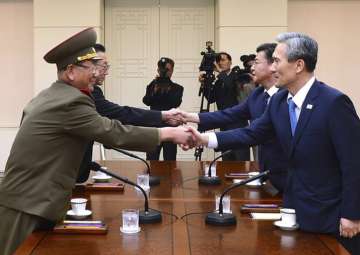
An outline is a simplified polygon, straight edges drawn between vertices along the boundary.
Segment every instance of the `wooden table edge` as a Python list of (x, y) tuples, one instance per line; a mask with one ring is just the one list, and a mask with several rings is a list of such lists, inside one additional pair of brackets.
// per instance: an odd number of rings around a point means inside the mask
[(338, 242), (336, 238), (332, 236), (328, 235), (321, 234), (317, 234), (318, 237), (331, 252), (335, 255), (350, 255), (350, 253), (342, 246), (340, 242)]
[(30, 255), (47, 234), (49, 232), (45, 231), (36, 231), (26, 238), (24, 242), (20, 245), (13, 255)]

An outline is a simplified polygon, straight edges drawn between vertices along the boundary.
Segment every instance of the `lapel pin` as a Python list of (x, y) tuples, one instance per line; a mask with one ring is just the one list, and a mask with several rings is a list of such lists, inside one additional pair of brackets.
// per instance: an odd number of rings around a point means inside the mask
[(311, 110), (313, 107), (313, 105), (311, 104), (307, 104), (306, 109), (307, 109)]

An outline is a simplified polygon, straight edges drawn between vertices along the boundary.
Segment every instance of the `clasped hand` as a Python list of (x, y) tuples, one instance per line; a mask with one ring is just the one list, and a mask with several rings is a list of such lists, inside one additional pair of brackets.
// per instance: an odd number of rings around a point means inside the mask
[(180, 144), (183, 150), (188, 150), (197, 147), (207, 145), (207, 136), (200, 133), (194, 128), (190, 126), (180, 126), (188, 123), (189, 122), (195, 123), (199, 123), (199, 118), (197, 113), (190, 113), (183, 111), (179, 109), (173, 109), (162, 112), (162, 117), (163, 121), (172, 126), (179, 126), (177, 129), (177, 133), (175, 134), (174, 143)]

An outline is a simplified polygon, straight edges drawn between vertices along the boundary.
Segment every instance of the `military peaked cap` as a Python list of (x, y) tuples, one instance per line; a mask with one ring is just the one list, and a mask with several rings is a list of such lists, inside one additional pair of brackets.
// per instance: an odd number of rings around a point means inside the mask
[(97, 35), (94, 28), (88, 28), (74, 35), (68, 39), (64, 41), (54, 48), (47, 53), (44, 57), (45, 61), (49, 63), (56, 63), (58, 70), (64, 69), (67, 65), (72, 64), (91, 59), (97, 59), (97, 55), (95, 50), (92, 46), (96, 43)]

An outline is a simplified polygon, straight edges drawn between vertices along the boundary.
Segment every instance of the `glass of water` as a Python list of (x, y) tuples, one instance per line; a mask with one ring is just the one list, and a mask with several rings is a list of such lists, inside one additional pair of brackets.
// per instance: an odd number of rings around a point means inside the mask
[[(216, 176), (216, 166), (214, 163), (211, 167), (211, 174), (212, 178), (214, 176)], [(210, 166), (209, 164), (205, 164), (204, 167), (204, 176), (208, 176), (209, 166)]]
[(137, 177), (137, 184), (142, 187), (142, 188), (146, 190), (150, 188), (149, 181), (149, 174), (138, 174)]
[[(223, 212), (226, 213), (232, 213), (231, 209), (230, 208), (230, 195), (225, 195), (222, 200), (223, 208)], [(215, 198), (215, 204), (216, 204), (215, 206), (217, 212), (219, 209), (220, 195), (216, 195)]]
[(122, 227), (120, 227), (120, 231), (124, 233), (136, 233), (140, 231), (139, 222), (139, 210), (135, 209), (124, 209), (122, 212)]

